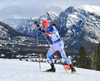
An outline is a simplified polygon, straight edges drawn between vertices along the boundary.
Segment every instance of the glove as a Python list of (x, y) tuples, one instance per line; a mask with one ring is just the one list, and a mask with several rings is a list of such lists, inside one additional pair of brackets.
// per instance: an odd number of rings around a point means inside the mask
[(56, 27), (56, 23), (51, 24)]
[(37, 30), (39, 30), (44, 33), (45, 31), (40, 28)]
[(57, 28), (58, 28), (56, 24), (56, 23), (51, 24), (56, 27)]
[(39, 25), (37, 21), (34, 21), (35, 24), (38, 28), (39, 26)]

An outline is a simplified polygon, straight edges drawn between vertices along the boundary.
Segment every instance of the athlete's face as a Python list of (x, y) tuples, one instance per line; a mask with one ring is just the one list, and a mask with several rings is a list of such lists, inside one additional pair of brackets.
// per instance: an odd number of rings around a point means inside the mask
[(42, 27), (45, 29), (48, 29), (49, 25), (46, 25)]

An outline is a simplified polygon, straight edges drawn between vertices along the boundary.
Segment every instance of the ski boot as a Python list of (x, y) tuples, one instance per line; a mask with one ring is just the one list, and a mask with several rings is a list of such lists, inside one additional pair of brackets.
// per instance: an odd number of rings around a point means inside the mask
[(69, 65), (71, 69), (71, 73), (75, 73), (76, 72), (75, 68), (71, 65)]
[(53, 63), (49, 64), (51, 65), (51, 69), (46, 70), (46, 72), (56, 72), (56, 70)]

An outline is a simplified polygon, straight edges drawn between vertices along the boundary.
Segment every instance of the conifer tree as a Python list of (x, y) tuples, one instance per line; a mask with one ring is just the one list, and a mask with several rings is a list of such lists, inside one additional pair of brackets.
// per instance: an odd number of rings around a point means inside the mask
[(90, 67), (92, 69), (96, 69), (96, 53), (94, 47), (93, 49), (93, 45), (92, 44), (91, 49), (89, 55)]
[(97, 61), (96, 63), (97, 65), (96, 64), (97, 70), (100, 70), (100, 42), (97, 47)]
[(86, 68), (86, 60), (87, 62), (86, 54), (87, 56), (85, 48), (82, 46), (80, 46), (80, 48), (78, 52), (79, 52), (78, 55), (78, 59), (79, 57), (78, 62), (80, 67), (85, 68)]

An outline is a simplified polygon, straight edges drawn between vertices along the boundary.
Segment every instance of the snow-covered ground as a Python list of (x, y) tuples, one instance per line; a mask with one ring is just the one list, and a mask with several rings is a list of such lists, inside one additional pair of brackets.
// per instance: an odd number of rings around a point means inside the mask
[[(39, 65), (39, 63), (35, 62), (29, 62), (25, 61), (13, 60), (4, 59), (0, 59), (0, 81), (100, 81), (100, 71), (90, 70), (78, 68), (76, 68), (78, 74), (62, 74), (62, 72), (66, 72), (65, 71), (62, 65), (55, 64), (56, 68), (56, 73), (50, 73), (40, 72)], [(41, 63), (41, 67), (42, 69), (40, 70), (45, 70), (50, 68), (50, 65), (47, 63)]]

